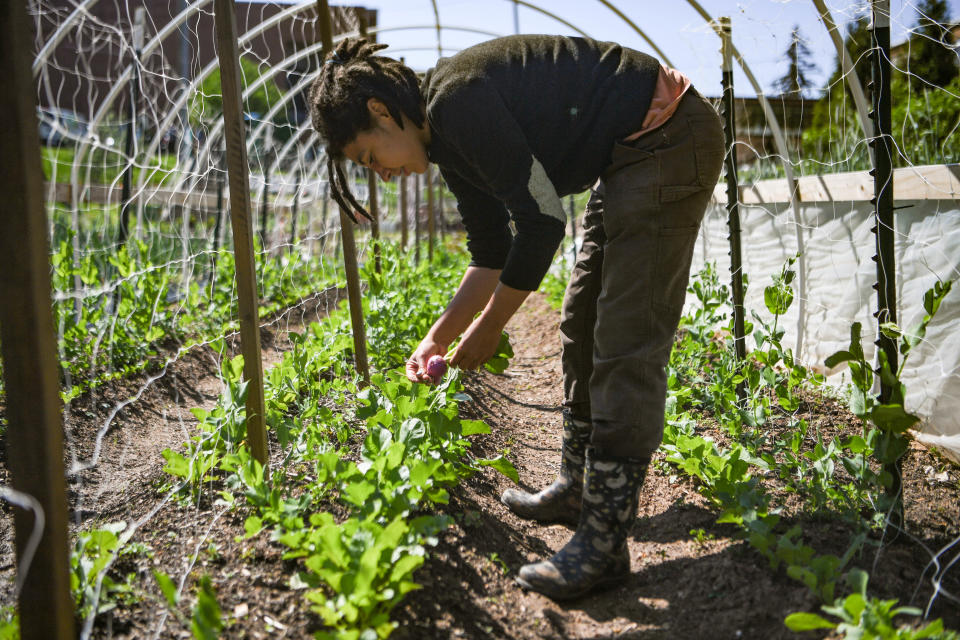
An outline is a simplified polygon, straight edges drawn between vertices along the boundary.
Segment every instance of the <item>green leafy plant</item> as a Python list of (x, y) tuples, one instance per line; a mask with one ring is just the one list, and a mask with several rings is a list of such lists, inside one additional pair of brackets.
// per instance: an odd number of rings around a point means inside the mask
[(937, 619), (920, 628), (913, 628), (895, 623), (894, 618), (900, 616), (921, 616), (922, 610), (911, 607), (896, 607), (897, 600), (882, 600), (867, 596), (868, 574), (860, 570), (852, 570), (849, 578), (855, 590), (846, 597), (836, 599), (833, 605), (822, 607), (822, 611), (839, 620), (835, 622), (814, 613), (793, 613), (786, 617), (785, 623), (788, 628), (798, 632), (822, 629), (836, 630), (844, 638), (860, 640), (918, 640), (926, 638), (941, 640), (956, 640), (960, 635), (951, 631), (945, 631), (942, 620)]

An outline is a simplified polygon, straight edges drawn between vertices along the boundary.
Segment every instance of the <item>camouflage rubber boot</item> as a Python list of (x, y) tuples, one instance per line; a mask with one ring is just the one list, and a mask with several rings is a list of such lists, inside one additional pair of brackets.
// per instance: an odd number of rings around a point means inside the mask
[(582, 512), (576, 532), (570, 541), (549, 560), (522, 567), (517, 580), (522, 587), (539, 592), (555, 600), (562, 600), (576, 598), (592, 590), (618, 582), (628, 577), (630, 572), (630, 560), (626, 542), (628, 533), (635, 518), (639, 495), (647, 468), (647, 460), (633, 459), (603, 460), (594, 458), (592, 448), (587, 455)]
[(591, 422), (574, 418), (568, 410), (563, 411), (563, 444), (560, 470), (557, 478), (552, 484), (535, 494), (513, 489), (505, 490), (500, 499), (514, 513), (522, 518), (534, 520), (544, 523), (558, 523), (576, 526), (579, 520), (584, 473), (585, 455), (592, 428)]

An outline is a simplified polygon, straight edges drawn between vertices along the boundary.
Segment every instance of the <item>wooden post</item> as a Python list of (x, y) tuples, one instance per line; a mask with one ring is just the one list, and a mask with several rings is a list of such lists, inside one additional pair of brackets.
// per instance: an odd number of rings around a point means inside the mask
[(414, 244), (415, 264), (419, 264), (420, 260), (421, 227), (420, 220), (420, 201), (421, 191), (419, 174), (414, 174)]
[(445, 240), (446, 224), (443, 190), (443, 182), (442, 178), (439, 174), (436, 181), (437, 193), (437, 206), (438, 220), (441, 243), (442, 245)]
[[(30, 66), (34, 30), (27, 14), (25, 0), (0, 3), (0, 62), (6, 71), (5, 89), (0, 100), (0, 117), (8, 129), (0, 139), (0, 155), (3, 165), (0, 181), (6, 202), (0, 211), (3, 231), (0, 235), (0, 332), (7, 402), (7, 461), (13, 489), (28, 497), (35, 509), (14, 508), (16, 558), (18, 565), (20, 633), (23, 640), (65, 640), (74, 638), (74, 612), (70, 586), (66, 488), (64, 479), (62, 421), (58, 381), (58, 364), (51, 301), (49, 248), (35, 101), (36, 90)], [(36, 526), (40, 538), (31, 540)]]
[(261, 204), (260, 221), (258, 233), (261, 248), (262, 262), (265, 262), (267, 258), (267, 249), (268, 204), (269, 191), (268, 187), (270, 178), (269, 167), (269, 161), (265, 159), (265, 170), (263, 175), (264, 185), (263, 183)]
[[(725, 161), (727, 196), (728, 224), (729, 230), (731, 289), (733, 301), (733, 326), (735, 352), (737, 360), (742, 363), (746, 359), (744, 295), (742, 267), (741, 230), (739, 207), (738, 171), (736, 157), (735, 100), (734, 99), (731, 26), (729, 17), (719, 17), (719, 26), (722, 46), (722, 86), (725, 138), (727, 151)], [(743, 401), (746, 397), (746, 385), (741, 382), (737, 387), (737, 395)]]
[(296, 243), (297, 231), (298, 204), (301, 179), (301, 174), (302, 168), (298, 163), (295, 173), (295, 180), (294, 191), (291, 204), (291, 230), (289, 242), (288, 252), (292, 252)]
[(435, 238), (435, 216), (434, 205), (433, 176), (432, 165), (428, 164), (425, 178), (428, 204), (428, 217), (427, 221), (428, 231), (428, 262), (432, 263)]
[(244, 377), (249, 386), (246, 402), (248, 444), (255, 459), (263, 465), (265, 474), (269, 474), (269, 460), (265, 424), (265, 407), (259, 327), (259, 305), (253, 245), (248, 167), (240, 96), (241, 82), (233, 0), (215, 0), (215, 17), (218, 57), (221, 74), (231, 212), (236, 270), (241, 341), (241, 348), (244, 358)]
[(373, 246), (375, 270), (378, 274), (382, 272), (382, 261), (380, 239), (379, 213), (376, 175), (373, 170), (367, 168), (367, 175), (369, 195), (369, 212), (372, 218), (371, 225), (371, 238)]
[[(369, 212), (372, 218), (371, 223), (371, 238), (373, 246), (375, 273), (382, 273), (382, 261), (380, 241), (380, 230), (377, 191), (376, 173), (371, 169), (366, 169), (369, 195)], [(364, 38), (369, 38), (367, 31), (367, 8), (356, 8), (356, 17), (358, 22), (360, 35)], [(376, 42), (376, 37), (372, 39)]]
[(135, 139), (137, 135), (137, 104), (139, 100), (139, 86), (140, 82), (139, 67), (143, 44), (145, 18), (146, 10), (142, 7), (138, 7), (135, 11), (135, 19), (133, 27), (133, 36), (134, 50), (131, 68), (133, 77), (130, 82), (129, 99), (130, 97), (129, 114), (130, 119), (126, 128), (125, 153), (128, 163), (123, 172), (121, 202), (117, 243), (117, 249), (122, 248), (126, 243), (129, 233), (133, 164), (133, 155), (135, 151)]
[[(365, 330), (360, 292), (359, 270), (357, 265), (355, 240), (352, 220), (340, 208), (341, 236), (352, 328), (356, 368), (366, 386), (370, 383), (370, 377), (367, 356)], [(332, 31), (328, 0), (317, 0), (319, 27), (324, 58), (333, 48)]]
[(407, 183), (406, 176), (399, 177), (399, 205), (401, 240), (401, 249), (406, 250), (408, 242), (408, 222)]

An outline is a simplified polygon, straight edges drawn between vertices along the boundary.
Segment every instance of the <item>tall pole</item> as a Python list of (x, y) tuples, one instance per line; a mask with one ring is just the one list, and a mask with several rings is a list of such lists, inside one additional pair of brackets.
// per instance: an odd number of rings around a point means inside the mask
[(65, 640), (74, 638), (74, 606), (70, 586), (66, 487), (63, 464), (63, 438), (57, 350), (51, 303), (49, 247), (34, 86), (30, 65), (34, 29), (27, 15), (26, 0), (0, 2), (0, 63), (5, 71), (5, 90), (0, 93), (0, 119), (8, 130), (0, 139), (0, 185), (6, 201), (0, 212), (0, 352), (3, 358), (7, 408), (7, 460), (13, 491), (4, 492), (15, 503), (14, 516), (20, 637), (26, 640)]
[[(268, 215), (268, 204), (270, 171), (270, 162), (264, 162), (265, 168), (263, 176), (264, 183), (262, 188), (261, 199), (260, 221), (258, 233), (261, 247), (262, 261), (265, 262), (267, 254), (267, 237)], [(269, 137), (268, 142), (265, 146), (265, 154), (269, 146)]]
[[(870, 142), (873, 152), (874, 195), (873, 199), (875, 224), (872, 229), (876, 236), (876, 254), (873, 258), (877, 265), (877, 307), (878, 337), (876, 344), (885, 356), (891, 371), (896, 372), (898, 365), (897, 343), (878, 329), (883, 323), (897, 323), (896, 299), (893, 170), (893, 151), (891, 115), (890, 58), (890, 0), (872, 0), (872, 48), (871, 113), (875, 135)], [(888, 463), (884, 468), (893, 478), (887, 494), (894, 502), (890, 520), (898, 527), (903, 524), (902, 483), (902, 457), (894, 463)], [(890, 403), (894, 388), (881, 378), (879, 401), (884, 404)]]
[(131, 202), (133, 159), (136, 147), (135, 142), (137, 134), (137, 104), (139, 100), (139, 85), (140, 81), (139, 68), (144, 36), (145, 10), (142, 6), (135, 9), (135, 15), (133, 27), (133, 39), (134, 47), (129, 96), (130, 100), (129, 111), (129, 121), (126, 128), (125, 155), (128, 163), (124, 170), (122, 181), (121, 206), (119, 217), (119, 228), (117, 240), (118, 249), (124, 245), (129, 235), (129, 223)]
[(444, 206), (443, 185), (443, 181), (441, 175), (438, 174), (436, 181), (436, 187), (437, 209), (438, 217), (437, 217), (441, 241), (441, 245), (445, 240), (446, 222)]
[(399, 206), (400, 220), (401, 242), (401, 248), (405, 250), (408, 243), (408, 214), (407, 181), (406, 176), (399, 177)]
[(295, 178), (294, 191), (291, 204), (291, 231), (289, 241), (289, 251), (293, 251), (297, 236), (297, 227), (298, 207), (302, 167), (298, 164), (295, 170)]
[(419, 174), (415, 174), (414, 177), (414, 242), (415, 264), (419, 264), (420, 260), (420, 237), (421, 233), (420, 216), (420, 183)]
[[(400, 219), (401, 241), (401, 249), (406, 250), (408, 242), (408, 218), (407, 179), (405, 175), (401, 175), (399, 179), (399, 201)], [(406, 61), (401, 56), (401, 64)]]
[[(724, 129), (727, 151), (725, 159), (728, 221), (729, 230), (731, 289), (733, 300), (733, 328), (735, 352), (738, 361), (744, 362), (746, 358), (745, 341), (744, 298), (742, 264), (740, 207), (736, 150), (735, 104), (734, 97), (731, 22), (729, 17), (718, 18), (722, 47), (722, 80)], [(736, 391), (742, 400), (745, 396), (745, 388), (741, 383)]]
[(244, 358), (244, 378), (249, 383), (246, 404), (247, 432), (248, 443), (253, 457), (263, 465), (265, 475), (269, 473), (269, 457), (265, 426), (265, 409), (259, 325), (259, 309), (253, 241), (249, 183), (249, 167), (246, 154), (245, 127), (242, 116), (240, 71), (233, 0), (215, 0), (215, 20), (218, 57), (221, 75), (228, 170), (241, 341), (241, 348)]
[(432, 165), (428, 164), (425, 178), (428, 204), (427, 203), (428, 215), (427, 221), (428, 231), (428, 262), (432, 263), (435, 238), (435, 220), (434, 205), (433, 176)]
[[(359, 273), (353, 226), (353, 222), (341, 208), (340, 213), (340, 225), (345, 272), (347, 280), (348, 299), (353, 337), (356, 369), (364, 384), (369, 386), (370, 376), (367, 358), (365, 329), (360, 292)], [(324, 58), (333, 48), (331, 18), (328, 0), (317, 0), (318, 20)]]
[[(366, 172), (369, 196), (369, 212), (371, 216), (371, 238), (373, 246), (375, 272), (379, 274), (382, 270), (382, 261), (380, 241), (380, 228), (376, 174), (373, 170), (368, 168)], [(367, 12), (366, 8), (357, 8), (356, 13), (361, 37), (368, 38), (367, 27)]]

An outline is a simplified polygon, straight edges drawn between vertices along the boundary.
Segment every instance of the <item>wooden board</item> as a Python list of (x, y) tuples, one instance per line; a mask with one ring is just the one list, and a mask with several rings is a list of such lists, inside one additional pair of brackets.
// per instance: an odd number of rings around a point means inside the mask
[[(894, 197), (896, 201), (919, 200), (945, 200), (960, 199), (960, 164), (946, 164), (894, 169)], [(800, 202), (856, 202), (869, 201), (873, 196), (873, 177), (866, 171), (800, 177), (797, 180)], [(789, 203), (791, 199), (786, 179), (771, 179), (739, 187), (742, 204), (758, 204)], [(719, 203), (726, 203), (726, 186), (718, 185), (714, 191), (714, 200)]]

